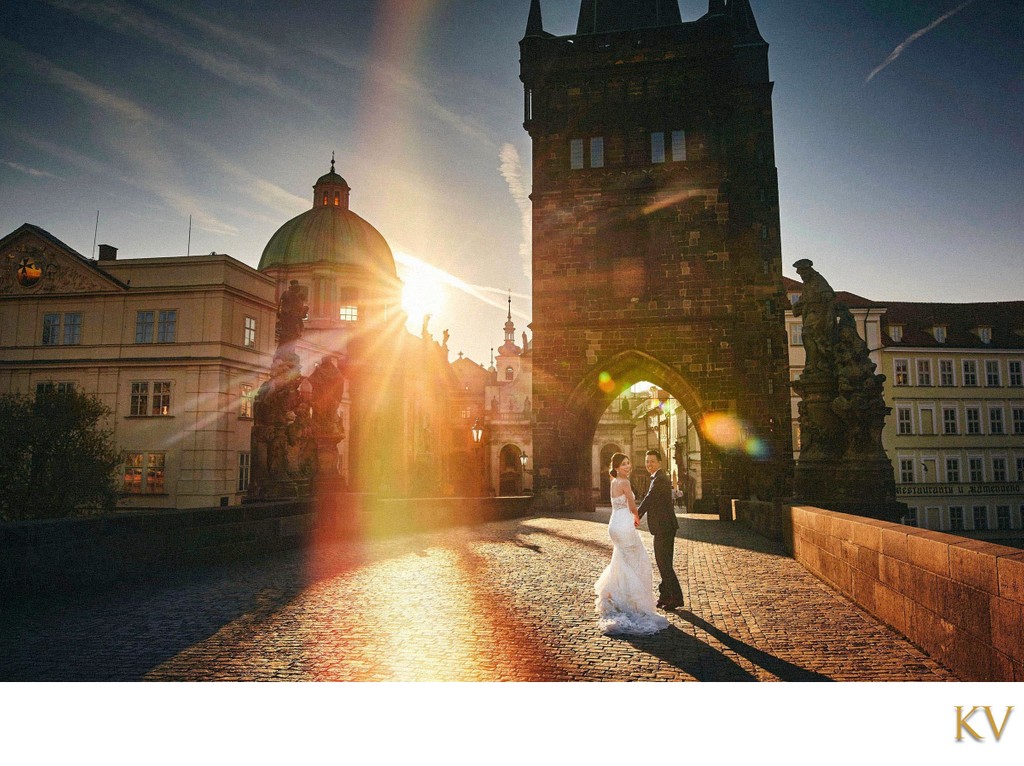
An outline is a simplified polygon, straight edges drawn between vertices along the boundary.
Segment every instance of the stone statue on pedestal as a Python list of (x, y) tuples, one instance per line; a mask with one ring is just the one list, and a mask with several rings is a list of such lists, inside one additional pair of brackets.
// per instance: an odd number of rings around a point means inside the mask
[(793, 264), (804, 282), (803, 293), (793, 307), (795, 315), (803, 318), (803, 342), (806, 353), (805, 369), (793, 387), (801, 399), (798, 406), (801, 441), (795, 476), (795, 500), (843, 512), (894, 520), (905, 512), (905, 506), (896, 502), (894, 474), (881, 440), (885, 417), (892, 411), (884, 404), (883, 391), (884, 375), (875, 373), (876, 365), (871, 361), (867, 345), (858, 333), (854, 316), (846, 306), (836, 302), (834, 290), (806, 258)]

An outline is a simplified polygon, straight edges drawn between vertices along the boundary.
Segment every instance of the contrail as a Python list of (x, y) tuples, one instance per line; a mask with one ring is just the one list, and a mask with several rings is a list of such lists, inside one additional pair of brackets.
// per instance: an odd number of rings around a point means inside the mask
[[(510, 291), (488, 286), (473, 285), (457, 277), (422, 260), (403, 252), (395, 251), (394, 255), (396, 263), (410, 270), (424, 272), (439, 282), (448, 285), (469, 295), (492, 307), (506, 309), (505, 299), (510, 295)], [(525, 321), (531, 321), (531, 316), (513, 307), (512, 313)], [(512, 297), (528, 302), (532, 300), (532, 296), (519, 293), (511, 292)]]
[(974, 0), (967, 0), (958, 6), (940, 17), (925, 27), (917, 31), (908, 37), (893, 50), (886, 59), (867, 76), (865, 83), (869, 82), (878, 74), (894, 61), (914, 42), (974, 2)]
[(523, 166), (517, 150), (512, 144), (505, 143), (500, 149), (500, 170), (507, 183), (511, 194), (520, 212), (521, 219), (522, 237), (520, 245), (520, 251), (524, 272), (527, 277), (532, 276), (532, 203), (529, 197), (529, 192), (523, 179)]

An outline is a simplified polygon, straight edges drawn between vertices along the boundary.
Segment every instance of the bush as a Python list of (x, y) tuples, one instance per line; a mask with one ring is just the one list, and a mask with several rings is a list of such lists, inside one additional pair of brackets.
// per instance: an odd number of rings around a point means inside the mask
[(113, 509), (117, 498), (116, 474), (121, 465), (121, 458), (113, 443), (111, 432), (101, 424), (111, 413), (95, 396), (73, 391), (40, 393), (33, 396), (14, 394), (0, 395), (0, 519), (9, 521), (89, 515)]

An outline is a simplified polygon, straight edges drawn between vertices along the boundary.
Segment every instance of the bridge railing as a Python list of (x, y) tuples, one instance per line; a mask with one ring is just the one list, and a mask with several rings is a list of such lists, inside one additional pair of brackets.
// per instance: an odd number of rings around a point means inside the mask
[(805, 506), (736, 503), (736, 518), (766, 536), (781, 540), (799, 563), (871, 614), (893, 628), (966, 681), (1024, 681), (1024, 551), (943, 533)]

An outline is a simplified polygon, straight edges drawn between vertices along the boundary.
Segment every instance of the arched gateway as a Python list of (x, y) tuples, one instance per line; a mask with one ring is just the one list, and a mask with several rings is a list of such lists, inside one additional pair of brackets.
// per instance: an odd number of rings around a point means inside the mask
[(696, 21), (682, 23), (674, 0), (631, 0), (615, 4), (583, 0), (577, 34), (558, 38), (543, 30), (540, 0), (533, 0), (521, 52), (521, 76), (525, 89), (525, 126), (533, 141), (534, 441), (537, 492), (556, 490), (573, 506), (591, 509), (590, 457), (596, 422), (612, 398), (630, 384), (647, 379), (672, 394), (696, 422), (702, 433), (702, 494), (706, 498), (785, 494), (791, 469), (790, 407), (778, 201), (767, 46), (760, 34), (748, 0), (709, 0), (708, 12)]

